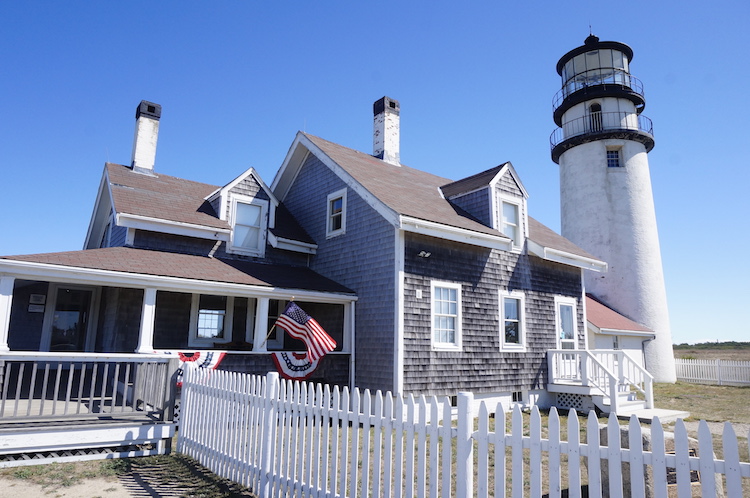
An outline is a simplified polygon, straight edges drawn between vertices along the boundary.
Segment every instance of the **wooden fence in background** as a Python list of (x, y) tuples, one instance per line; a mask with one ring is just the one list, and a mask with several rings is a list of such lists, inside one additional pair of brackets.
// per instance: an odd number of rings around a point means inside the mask
[(750, 361), (709, 360), (693, 359), (680, 359), (675, 359), (677, 380), (692, 383), (727, 385), (750, 385)]
[(501, 405), (496, 405), (494, 417), (483, 403), (478, 418), (471, 416), (472, 393), (459, 393), (457, 413), (447, 399), (402, 397), (312, 384), (280, 381), (274, 372), (262, 377), (219, 371), (188, 369), (183, 382), (181, 422), (177, 450), (191, 456), (217, 474), (247, 486), (261, 496), (333, 497), (338, 496), (426, 497), (549, 496), (560, 497), (567, 488), (570, 496), (581, 496), (585, 489), (590, 497), (645, 496), (647, 487), (656, 498), (671, 496), (669, 488), (677, 489), (678, 496), (692, 496), (693, 490), (712, 498), (722, 489), (730, 496), (742, 496), (742, 481), (750, 478), (750, 463), (740, 461), (737, 438), (730, 423), (724, 425), (723, 459), (715, 459), (712, 436), (705, 421), (700, 424), (697, 441), (689, 439), (683, 421), (677, 421), (674, 435), (664, 432), (656, 416), (650, 429), (643, 429), (634, 417), (623, 427), (613, 415), (602, 425), (592, 411), (581, 428), (573, 410), (564, 422), (552, 408), (546, 423), (535, 407), (527, 417), (516, 405), (506, 428), (506, 416)]

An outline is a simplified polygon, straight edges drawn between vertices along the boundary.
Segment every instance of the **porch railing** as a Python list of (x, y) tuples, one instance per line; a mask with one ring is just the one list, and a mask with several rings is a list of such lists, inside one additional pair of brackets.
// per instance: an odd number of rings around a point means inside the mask
[(548, 355), (549, 382), (553, 384), (561, 384), (578, 385), (591, 388), (599, 394), (609, 398), (611, 406), (615, 412), (619, 409), (619, 393), (633, 391), (638, 393), (644, 398), (646, 408), (654, 408), (653, 387), (653, 377), (631, 357), (623, 350), (549, 350)]
[(179, 360), (168, 356), (89, 353), (61, 353), (9, 352), (0, 354), (0, 423), (68, 418), (77, 419), (138, 416), (158, 421), (171, 421), (173, 416), (174, 394), (174, 376)]

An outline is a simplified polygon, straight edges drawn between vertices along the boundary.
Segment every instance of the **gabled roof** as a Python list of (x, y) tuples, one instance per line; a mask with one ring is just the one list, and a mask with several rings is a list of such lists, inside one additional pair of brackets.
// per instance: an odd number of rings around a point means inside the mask
[(147, 175), (135, 172), (126, 166), (108, 163), (106, 169), (115, 209), (118, 215), (123, 214), (151, 220), (163, 220), (176, 223), (222, 229), (226, 230), (230, 228), (227, 222), (219, 219), (213, 208), (205, 199), (219, 187), (161, 174)]
[(505, 236), (478, 221), (466, 212), (446, 201), (441, 194), (440, 187), (452, 181), (448, 179), (403, 165), (395, 166), (372, 156), (328, 141), (321, 138), (305, 134), (311, 141), (378, 199), (397, 214), (483, 233), (504, 238)]
[(510, 162), (509, 161), (490, 169), (442, 186), (441, 188), (443, 195), (447, 198), (452, 198), (457, 195), (471, 192), (483, 188), (491, 186), (496, 183), (502, 175), (507, 173), (511, 175), (525, 197), (528, 198), (528, 193), (520, 180), (519, 176)]
[(586, 296), (586, 309), (587, 321), (591, 323), (601, 333), (613, 333), (617, 332), (634, 335), (639, 335), (652, 336), (654, 331), (639, 324), (618, 313), (588, 293)]
[(223, 207), (228, 200), (228, 193), (234, 188), (249, 177), (253, 179), (257, 183), (260, 188), (268, 197), (273, 206), (271, 221), (272, 228), (275, 215), (273, 212), (279, 203), (277, 199), (256, 171), (251, 167), (226, 185), (217, 189), (206, 198), (207, 201), (212, 202), (218, 197), (222, 196), (222, 206), (221, 213), (217, 214), (223, 219), (226, 218), (226, 211)]
[[(309, 153), (313, 153), (372, 206), (394, 225), (403, 229), (478, 245), (510, 250), (511, 240), (500, 232), (484, 224), (465, 211), (448, 201), (444, 196), (446, 189), (451, 193), (466, 192), (475, 187), (489, 184), (507, 171), (511, 173), (526, 196), (525, 191), (512, 165), (508, 162), (479, 174), (454, 182), (448, 179), (402, 165), (398, 166), (387, 163), (368, 154), (351, 149), (305, 133), (299, 132), (271, 186), (278, 198), (283, 199)], [(529, 216), (529, 252), (545, 259), (596, 271), (605, 271), (607, 265)]]
[(328, 141), (318, 137), (299, 132), (271, 186), (278, 198), (283, 200), (308, 154), (313, 153), (389, 222), (402, 229), (474, 244), (505, 249), (510, 247), (510, 239), (498, 231), (486, 226), (468, 213), (444, 199), (440, 190), (441, 186), (451, 182), (451, 180), (402, 165), (396, 166), (369, 155)]
[(160, 281), (160, 288), (170, 288), (200, 289), (201, 285), (209, 287), (222, 287), (238, 285), (271, 290), (304, 291), (353, 295), (351, 290), (305, 267), (265, 264), (261, 263), (123, 247), (113, 247), (78, 251), (0, 257), (0, 265), (17, 274), (42, 274), (46, 276), (56, 273), (64, 274), (67, 282), (74, 278), (101, 281), (109, 279), (116, 283), (137, 283), (141, 285), (149, 281)]

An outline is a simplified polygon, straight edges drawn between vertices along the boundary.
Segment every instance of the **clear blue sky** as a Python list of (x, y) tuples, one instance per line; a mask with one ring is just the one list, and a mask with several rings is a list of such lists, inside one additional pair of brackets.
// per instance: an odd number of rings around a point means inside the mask
[(644, 114), (653, 119), (656, 143), (650, 159), (674, 341), (750, 340), (750, 326), (746, 316), (750, 267), (743, 249), (749, 246), (750, 168), (746, 147), (750, 140), (750, 42), (747, 37), (748, 1), (707, 2), (673, 1), (613, 2), (410, 2), (406, 1), (234, 2), (3, 2), (0, 6), (0, 60), (4, 72), (0, 82), (0, 160), (4, 203), (0, 209), (0, 255), (76, 250), (82, 247), (104, 162), (130, 163), (135, 109), (142, 98), (163, 105), (156, 170), (167, 174), (221, 186), (252, 165), (270, 185), (298, 129), (362, 151), (372, 152), (372, 102), (386, 94), (401, 102), (401, 159), (405, 164), (456, 180), (511, 160), (528, 190), (531, 215), (559, 232), (558, 169), (549, 156), (549, 136), (553, 129), (551, 99), (561, 86), (554, 65), (563, 54), (581, 44), (591, 28), (600, 39), (627, 42), (636, 52), (630, 71), (644, 83), (647, 105)]

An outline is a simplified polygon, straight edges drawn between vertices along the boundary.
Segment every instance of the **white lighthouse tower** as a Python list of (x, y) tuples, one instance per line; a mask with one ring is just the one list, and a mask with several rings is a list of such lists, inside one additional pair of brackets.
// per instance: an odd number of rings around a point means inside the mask
[(557, 72), (562, 76), (562, 87), (553, 100), (553, 119), (559, 127), (551, 136), (552, 159), (559, 164), (560, 174), (562, 235), (609, 264), (608, 272), (600, 274), (587, 273), (585, 283), (587, 292), (622, 314), (654, 331), (655, 339), (645, 343), (645, 366), (658, 382), (674, 382), (676, 378), (665, 286), (647, 153), (655, 146), (651, 121), (640, 113), (646, 108), (642, 83), (630, 74), (629, 67), (633, 57), (633, 50), (623, 43), (601, 40), (591, 34), (583, 45), (568, 52), (557, 62)]

